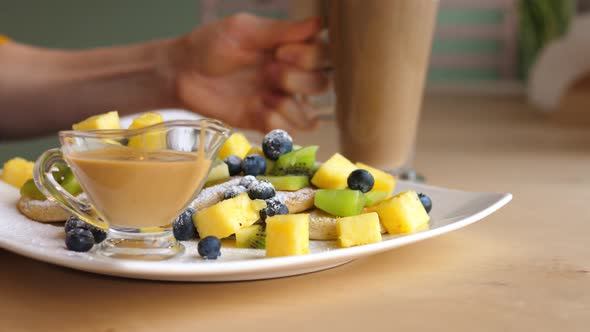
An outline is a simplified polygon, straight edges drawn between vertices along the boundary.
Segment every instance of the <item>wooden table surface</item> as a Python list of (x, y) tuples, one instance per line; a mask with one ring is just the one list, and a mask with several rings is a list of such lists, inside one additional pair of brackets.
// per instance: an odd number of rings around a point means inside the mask
[[(515, 198), (509, 205), (481, 222), (458, 231), (322, 272), (273, 280), (214, 284), (154, 282), (114, 278), (80, 272), (35, 261), (0, 250), (0, 331), (296, 331), (311, 330), (336, 331), (590, 331), (590, 130), (554, 127), (526, 105), (520, 97), (503, 98), (463, 97), (428, 97), (420, 129), (416, 165), (431, 184), (472, 190), (513, 192)], [(320, 131), (298, 137), (299, 144), (321, 142), (323, 159), (335, 150), (335, 129), (330, 122)]]

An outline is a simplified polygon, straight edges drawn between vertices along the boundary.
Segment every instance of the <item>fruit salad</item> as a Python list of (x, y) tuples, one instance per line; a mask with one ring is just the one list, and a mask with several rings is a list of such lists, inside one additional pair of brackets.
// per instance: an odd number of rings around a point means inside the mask
[[(174, 228), (187, 228), (183, 234), (195, 234), (191, 237), (177, 236), (178, 240), (192, 240), (201, 236), (213, 242), (212, 248), (222, 248), (216, 244), (225, 242), (212, 240), (210, 238), (235, 240), (235, 247), (265, 250), (267, 257), (287, 256), (309, 254), (309, 240), (334, 240), (343, 248), (373, 243), (382, 241), (382, 233), (404, 234), (427, 229), (432, 202), (426, 194), (408, 191), (393, 195), (397, 179), (390, 174), (362, 163), (354, 163), (337, 153), (323, 163), (316, 162), (317, 146), (302, 147), (295, 145), (290, 135), (282, 130), (273, 130), (265, 135), (260, 147), (253, 145), (240, 133), (233, 134), (223, 146), (218, 160), (209, 176), (208, 183), (213, 188), (229, 184), (220, 194), (220, 201), (198, 211), (192, 210), (184, 213), (192, 214), (194, 229), (182, 218), (176, 219)], [(208, 251), (200, 254), (204, 259), (216, 259), (222, 253)], [(231, 183), (237, 177), (239, 182)], [(301, 200), (295, 202), (297, 195)]]
[[(223, 144), (208, 176), (203, 191), (191, 205), (172, 222), (172, 232), (178, 241), (199, 241), (197, 254), (204, 259), (214, 260), (221, 256), (223, 245), (232, 241), (237, 248), (265, 251), (267, 257), (274, 257), (309, 254), (309, 241), (333, 241), (343, 248), (380, 242), (384, 233), (395, 235), (415, 232), (428, 229), (433, 200), (425, 194), (407, 191), (394, 195), (396, 179), (393, 175), (360, 162), (354, 163), (338, 152), (322, 163), (315, 160), (319, 146), (297, 146), (285, 130), (273, 130), (265, 135), (260, 146), (253, 144), (241, 133), (235, 133)], [(21, 189), (21, 201), (46, 200), (32, 180), (32, 163), (22, 159), (14, 159), (5, 164), (1, 179)], [(107, 237), (106, 232), (70, 216), (64, 224), (65, 244), (68, 249), (81, 252), (88, 251)], [(115, 111), (95, 116), (72, 126), (77, 130), (120, 129), (119, 117)], [(82, 195), (82, 190), (67, 165), (60, 165), (53, 176), (71, 195)], [(161, 114), (145, 113), (133, 120), (130, 129), (146, 127), (163, 121)], [(146, 149), (157, 149), (163, 144), (162, 137), (149, 136), (128, 143)], [(43, 221), (26, 213), (31, 219)]]

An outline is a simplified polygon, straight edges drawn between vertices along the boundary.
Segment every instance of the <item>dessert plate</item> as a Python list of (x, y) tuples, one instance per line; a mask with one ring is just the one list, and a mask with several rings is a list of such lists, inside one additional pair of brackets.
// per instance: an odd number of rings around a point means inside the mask
[(20, 196), (18, 190), (0, 181), (0, 248), (41, 261), (88, 272), (129, 278), (176, 281), (230, 281), (264, 279), (302, 274), (326, 269), (344, 264), (352, 260), (379, 253), (456, 230), (480, 220), (507, 204), (512, 198), (512, 194), (494, 193), (467, 192), (401, 181), (397, 185), (398, 191), (411, 189), (425, 193), (432, 198), (433, 206), (429, 230), (401, 236), (383, 235), (383, 242), (348, 248), (337, 248), (336, 241), (311, 241), (309, 255), (274, 258), (264, 258), (264, 250), (232, 248), (224, 243), (221, 257), (215, 261), (206, 261), (197, 256), (196, 241), (183, 242), (187, 248), (184, 254), (171, 260), (154, 262), (115, 259), (101, 256), (95, 253), (94, 249), (87, 253), (78, 253), (65, 250), (63, 228), (61, 224), (45, 224), (32, 221), (20, 214), (16, 208), (16, 203)]

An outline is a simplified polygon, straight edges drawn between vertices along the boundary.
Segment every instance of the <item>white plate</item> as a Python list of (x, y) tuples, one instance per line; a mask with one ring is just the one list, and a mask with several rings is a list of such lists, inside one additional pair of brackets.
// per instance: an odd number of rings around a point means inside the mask
[(181, 281), (229, 281), (262, 279), (288, 276), (323, 270), (343, 264), (355, 259), (393, 249), (407, 244), (437, 236), (463, 227), (482, 219), (511, 201), (511, 194), (466, 192), (400, 181), (397, 186), (397, 191), (411, 189), (428, 194), (432, 198), (433, 208), (431, 215), (430, 230), (402, 236), (383, 235), (383, 242), (349, 248), (337, 248), (335, 241), (311, 241), (309, 255), (274, 258), (264, 258), (264, 250), (222, 248), (222, 256), (217, 261), (205, 261), (196, 255), (196, 241), (183, 242), (188, 250), (181, 256), (170, 260), (157, 262), (134, 261), (109, 258), (98, 255), (92, 250), (87, 253), (77, 253), (66, 250), (64, 244), (63, 226), (59, 225), (45, 224), (32, 221), (20, 214), (15, 206), (19, 196), (18, 190), (0, 181), (0, 247), (24, 256), (50, 263), (84, 271), (115, 276), (143, 279)]

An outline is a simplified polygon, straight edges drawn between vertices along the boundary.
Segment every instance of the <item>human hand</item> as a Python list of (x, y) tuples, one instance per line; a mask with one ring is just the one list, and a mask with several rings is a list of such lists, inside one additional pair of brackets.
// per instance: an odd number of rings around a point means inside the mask
[(303, 100), (299, 100), (295, 95), (316, 95), (326, 92), (330, 80), (323, 69), (328, 65), (327, 46), (317, 38), (321, 26), (318, 18), (296, 22), (278, 21), (245, 14), (238, 14), (198, 28), (172, 43), (168, 58), (168, 67), (181, 105), (205, 116), (218, 118), (235, 127), (248, 128), (264, 131), (276, 128), (294, 131), (314, 128), (317, 124), (316, 111), (312, 105)]

